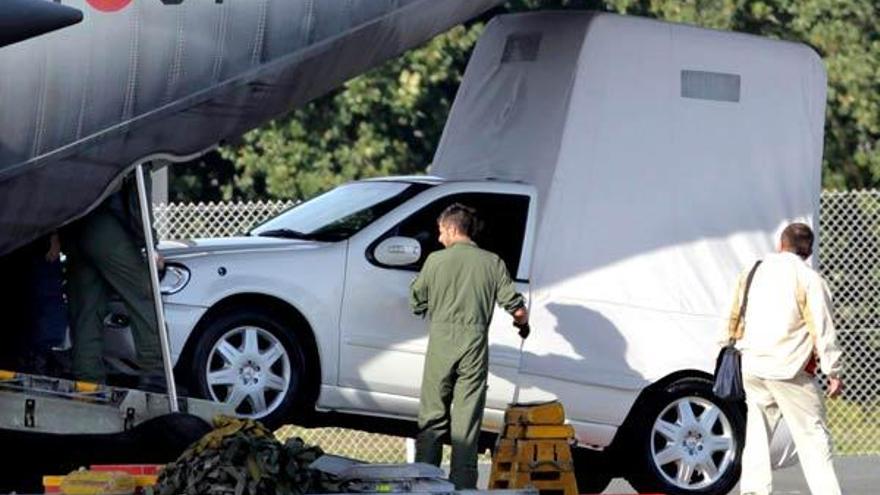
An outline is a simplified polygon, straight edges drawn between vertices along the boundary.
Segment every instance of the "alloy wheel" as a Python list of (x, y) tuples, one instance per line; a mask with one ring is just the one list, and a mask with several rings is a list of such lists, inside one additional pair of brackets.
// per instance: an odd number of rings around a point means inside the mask
[(737, 442), (731, 421), (719, 406), (704, 398), (692, 396), (679, 398), (668, 405), (658, 416), (653, 425), (651, 432), (651, 451), (652, 459), (659, 473), (672, 485), (684, 490), (699, 490), (713, 485), (731, 468), (736, 457)]
[(284, 399), (291, 385), (291, 362), (287, 351), (279, 339), (266, 329), (254, 326), (240, 326), (230, 330), (217, 340), (209, 353), (205, 371), (207, 384), (212, 398), (216, 401), (231, 404), (238, 415), (256, 419), (261, 418), (272, 412)]

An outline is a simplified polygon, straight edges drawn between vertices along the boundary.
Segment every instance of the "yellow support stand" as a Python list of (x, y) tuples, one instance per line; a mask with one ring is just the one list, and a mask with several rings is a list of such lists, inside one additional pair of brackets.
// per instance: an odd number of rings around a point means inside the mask
[(572, 427), (564, 424), (564, 410), (561, 403), (556, 401), (548, 403), (529, 405), (514, 404), (505, 412), (505, 426), (496, 444), (488, 489), (517, 489), (530, 487), (538, 490), (541, 495), (578, 495), (571, 450), (571, 446), (574, 442), (574, 431)]

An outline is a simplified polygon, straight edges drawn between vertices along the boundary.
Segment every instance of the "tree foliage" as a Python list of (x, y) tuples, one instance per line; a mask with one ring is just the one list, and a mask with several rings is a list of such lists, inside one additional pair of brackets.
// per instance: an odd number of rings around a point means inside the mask
[(656, 0), (616, 0), (616, 7), (623, 12), (652, 15), (664, 19), (806, 43), (815, 49), (824, 60), (828, 76), (828, 93), (825, 135), (824, 184), (831, 189), (880, 187), (880, 4), (874, 0), (770, 0), (758, 1), (736, 0), (690, 0), (678, 1)]
[(422, 173), (429, 164), (471, 50), (491, 14), (540, 8), (606, 10), (808, 43), (824, 58), (828, 73), (828, 106), (826, 124), (824, 185), (835, 188), (880, 187), (880, 27), (880, 7), (872, 0), (514, 0), (469, 25), (459, 26), (372, 71), (347, 82), (342, 88), (317, 100), (285, 117), (245, 135), (238, 145), (221, 148), (221, 156), (235, 164), (235, 183), (223, 186), (223, 198), (307, 198), (348, 180), (380, 175)]
[[(245, 135), (242, 145), (220, 151), (224, 157), (234, 161), (238, 170), (236, 186), (246, 196), (264, 196), (291, 198), (306, 198), (345, 181), (378, 175), (421, 173), (430, 162), (470, 51), (482, 30), (482, 23), (469, 26), (459, 26), (435, 38), (422, 48), (411, 51), (368, 73), (348, 81), (342, 88), (295, 111), (291, 115)], [(263, 191), (257, 180), (260, 176), (265, 178)]]

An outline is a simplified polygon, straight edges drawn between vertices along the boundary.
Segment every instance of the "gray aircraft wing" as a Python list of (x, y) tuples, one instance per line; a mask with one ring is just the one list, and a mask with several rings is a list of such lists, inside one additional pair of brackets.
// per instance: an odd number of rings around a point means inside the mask
[(85, 213), (113, 188), (119, 177), (137, 162), (152, 158), (180, 158), (195, 154), (292, 110), (368, 69), (497, 4), (502, 0), (63, 0), (63, 4), (82, 10), (85, 19), (79, 24), (0, 49), (0, 255), (22, 245)]
[(0, 8), (0, 47), (15, 43), (78, 23), (82, 20), (82, 12), (76, 9), (56, 3), (42, 0), (4, 0)]

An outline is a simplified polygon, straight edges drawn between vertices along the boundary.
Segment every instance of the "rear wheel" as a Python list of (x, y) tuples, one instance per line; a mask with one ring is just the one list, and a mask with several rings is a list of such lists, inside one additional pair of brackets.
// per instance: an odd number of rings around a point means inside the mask
[(743, 443), (745, 423), (742, 413), (735, 405), (719, 399), (711, 392), (711, 381), (701, 378), (689, 378), (679, 380), (652, 394), (642, 411), (633, 411), (640, 419), (636, 422), (628, 445), (633, 449), (636, 462), (628, 479), (638, 491), (655, 491), (673, 495), (729, 493), (739, 478), (739, 463)]
[(306, 355), (294, 329), (272, 312), (251, 308), (232, 308), (210, 321), (199, 336), (193, 355), (192, 370), (198, 390), (203, 397), (232, 405), (237, 416), (257, 419), (272, 427), (285, 424), (302, 404), (306, 380)]

